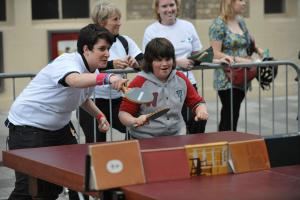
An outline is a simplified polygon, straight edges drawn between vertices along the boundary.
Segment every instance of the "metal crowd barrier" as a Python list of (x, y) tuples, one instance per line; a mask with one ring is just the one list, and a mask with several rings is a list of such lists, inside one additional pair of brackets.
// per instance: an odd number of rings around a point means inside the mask
[[(278, 76), (284, 77), (285, 89), (284, 101), (284, 105), (279, 105), (285, 108), (284, 118), (278, 119), (281, 121), (283, 120), (285, 123), (285, 128), (283, 132), (278, 132), (275, 126), (275, 117), (277, 113), (274, 111), (276, 110), (275, 103), (276, 98), (275, 94), (276, 90), (276, 82), (278, 78), (274, 80), (271, 84), (271, 113), (266, 113), (271, 115), (271, 133), (263, 134), (262, 129), (262, 101), (263, 97), (262, 93), (264, 92), (258, 84), (258, 88), (254, 88), (251, 90), (258, 89), (257, 101), (258, 107), (258, 122), (254, 125), (257, 125), (257, 131), (259, 135), (265, 136), (288, 135), (300, 134), (300, 122), (297, 120), (299, 115), (300, 109), (299, 104), (300, 106), (299, 92), (300, 84), (298, 80), (297, 85), (297, 101), (296, 99), (297, 106), (297, 110), (292, 110), (298, 115), (293, 118), (295, 128), (291, 130), (289, 128), (289, 110), (288, 112), (289, 104), (289, 87), (288, 83), (289, 77), (288, 69), (289, 67), (295, 70), (295, 75), (299, 80), (300, 71), (299, 67), (295, 63), (288, 61), (266, 61), (262, 62), (259, 62), (243, 64), (234, 64), (230, 67), (237, 68), (239, 67), (247, 69), (246, 68), (255, 66), (259, 68), (267, 66), (278, 66)], [(201, 70), (201, 83), (197, 83), (201, 85), (201, 91), (199, 92), (204, 91), (205, 86), (204, 79), (204, 71), (214, 69), (222, 68), (226, 67), (221, 65), (217, 64), (202, 63), (203, 64), (194, 68), (196, 70)], [(241, 119), (241, 114), (245, 115), (244, 116), (244, 132), (248, 132), (249, 129), (248, 124), (248, 99), (249, 91), (245, 94), (244, 107), (244, 112), (239, 114)], [(219, 119), (219, 101), (217, 91), (216, 94), (216, 119), (217, 123), (216, 126), (216, 130), (217, 130)], [(258, 77), (260, 77), (260, 70), (258, 70)], [(284, 72), (279, 75), (279, 71), (283, 71)], [(241, 124), (241, 122), (238, 123), (238, 129)], [(201, 95), (205, 97), (205, 93)], [(246, 70), (244, 70), (245, 74), (246, 76)], [(231, 111), (231, 118), (232, 116), (232, 109)], [(294, 80), (295, 77), (291, 78)], [(274, 74), (274, 67), (273, 72)]]
[[(279, 77), (272, 82), (270, 91), (272, 95), (265, 97), (263, 94), (264, 91), (258, 86), (258, 88), (253, 88), (252, 91), (258, 89), (257, 102), (252, 100), (250, 104), (248, 98), (249, 92), (246, 92), (243, 109), (241, 107), (240, 118), (238, 125), (238, 131), (245, 132), (253, 132), (262, 136), (268, 136), (285, 135), (287, 136), (296, 134), (300, 134), (300, 122), (296, 119), (299, 115), (300, 111), (300, 100), (299, 95), (300, 81), (297, 82), (297, 93), (293, 103), (296, 103), (297, 110), (289, 111), (290, 107), (289, 90), (289, 68), (295, 69), (295, 77), (299, 79), (300, 71), (299, 67), (295, 63), (288, 61), (266, 61), (262, 62), (243, 64), (233, 64), (232, 67), (239, 67), (244, 68), (256, 66), (259, 68), (266, 66), (278, 66), (278, 72), (284, 71), (277, 75), (284, 79), (285, 96), (275, 97), (276, 87), (276, 83)], [(217, 92), (216, 90), (215, 99), (207, 101), (210, 117), (207, 125), (206, 132), (214, 132), (218, 131), (220, 104)], [(194, 67), (193, 70), (200, 70), (200, 82), (197, 83), (199, 89), (199, 93), (205, 98), (204, 88), (206, 87), (205, 74), (208, 70), (212, 70), (225, 67), (223, 65), (207, 63), (202, 64)], [(19, 78), (32, 78), (36, 75), (32, 73), (22, 73), (12, 74), (0, 73), (0, 79), (12, 79), (12, 87), (13, 99), (16, 99), (16, 84), (15, 80)], [(121, 70), (113, 69), (104, 71), (119, 74), (126, 74), (136, 73), (136, 71), (129, 69)], [(265, 98), (271, 98), (271, 112), (267, 113), (262, 106)], [(270, 118), (271, 124), (268, 131), (263, 130), (263, 126), (265, 126), (267, 117), (263, 117), (266, 115)], [(258, 112), (257, 116), (251, 117), (252, 122), (249, 122), (249, 110), (253, 111), (254, 110)], [(284, 123), (283, 131), (279, 131), (282, 127), (278, 128), (276, 124), (279, 120), (279, 124)], [(276, 101), (278, 98), (285, 103), (276, 106)], [(113, 140), (113, 129), (111, 128), (109, 132), (111, 140)], [(283, 108), (284, 112), (277, 113), (275, 109)], [(77, 131), (79, 132), (78, 139), (80, 139), (80, 128), (78, 122)], [(96, 125), (93, 132), (96, 133)], [(211, 85), (213, 80), (211, 76)], [(281, 117), (276, 118), (278, 114)], [(257, 107), (253, 107), (254, 103)], [(110, 105), (110, 111), (111, 109), (111, 103)], [(243, 129), (239, 128), (243, 126)]]
[(13, 100), (15, 100), (16, 96), (16, 79), (23, 78), (28, 78), (32, 79), (36, 74), (32, 73), (8, 73), (10, 74), (6, 73), (0, 73), (0, 80), (8, 79), (12, 79), (12, 88), (13, 96)]

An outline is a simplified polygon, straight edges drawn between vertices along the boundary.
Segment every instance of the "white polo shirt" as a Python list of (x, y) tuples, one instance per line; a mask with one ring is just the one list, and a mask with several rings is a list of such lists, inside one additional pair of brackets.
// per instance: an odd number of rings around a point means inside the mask
[(90, 73), (86, 67), (80, 54), (76, 52), (74, 53), (66, 53), (60, 56), (50, 63), (38, 73), (17, 98), (10, 109), (8, 117), (9, 121), (15, 125), (26, 125), (49, 130), (57, 130), (62, 128), (69, 123), (71, 117), (71, 113), (79, 106), (92, 94), (94, 87), (84, 89), (78, 88), (74, 88), (63, 86), (60, 82), (66, 75), (73, 72), (84, 73)]

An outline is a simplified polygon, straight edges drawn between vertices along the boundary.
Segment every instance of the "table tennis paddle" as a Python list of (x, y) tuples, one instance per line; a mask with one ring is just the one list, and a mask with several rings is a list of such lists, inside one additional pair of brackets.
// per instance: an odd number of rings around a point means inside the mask
[[(147, 113), (146, 119), (147, 117), (147, 121), (153, 120), (160, 117), (168, 112), (170, 109), (169, 107), (164, 107), (166, 108), (161, 108), (155, 111), (148, 114)], [(139, 127), (138, 125), (134, 125), (135, 128)]]
[(203, 63), (202, 59), (208, 56), (208, 53), (204, 51), (205, 52), (203, 52), (196, 53), (194, 54), (187, 58), (193, 60), (197, 66), (198, 65), (201, 64), (202, 61)]
[(153, 100), (153, 96), (151, 92), (147, 91), (142, 88), (128, 88), (125, 86), (124, 85), (121, 89), (125, 96), (125, 98), (126, 98), (130, 101), (141, 104), (148, 103), (152, 102)]
[(187, 57), (195, 62), (195, 64), (202, 64), (200, 63), (205, 62), (212, 63), (213, 61), (213, 59), (214, 55), (212, 47), (210, 47), (206, 49), (193, 54), (191, 56)]

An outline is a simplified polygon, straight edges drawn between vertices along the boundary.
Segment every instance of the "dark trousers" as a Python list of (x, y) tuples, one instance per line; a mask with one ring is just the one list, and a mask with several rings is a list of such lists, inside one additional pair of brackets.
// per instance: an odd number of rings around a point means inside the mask
[[(86, 143), (91, 143), (95, 142), (94, 139), (94, 130), (96, 130), (96, 142), (101, 142), (106, 141), (106, 133), (103, 133), (98, 130), (98, 124), (96, 120), (85, 111), (81, 108), (80, 107), (79, 116), (79, 121), (82, 129), (85, 135), (86, 141)], [(118, 117), (119, 109), (122, 99), (123, 98), (112, 99), (112, 123), (110, 120), (110, 110), (109, 99), (96, 98), (95, 102), (97, 106), (105, 115), (107, 119), (112, 126), (114, 128), (123, 133), (127, 132), (126, 131), (126, 128), (120, 121)], [(96, 121), (96, 124), (93, 122)]]
[[(195, 115), (192, 111), (188, 106), (184, 105), (181, 112), (184, 120), (186, 124), (187, 128), (187, 134), (203, 133), (205, 132), (205, 128), (207, 121), (205, 120), (195, 121), (194, 119)], [(194, 85), (193, 85), (197, 92), (197, 87), (195, 83)]]
[[(8, 145), (10, 150), (16, 149), (33, 148), (38, 147), (53, 146), (71, 144), (77, 144), (76, 138), (72, 135), (70, 130), (70, 126), (68, 125), (61, 129), (56, 131), (52, 131), (44, 130), (38, 128), (26, 126), (15, 126), (10, 123), (9, 126), (9, 132)], [(16, 180), (15, 183), (15, 187), (10, 196), (8, 200), (31, 200), (32, 197), (29, 193), (29, 186), (28, 181), (29, 179), (27, 175), (19, 172), (15, 171)], [(50, 200), (58, 199), (58, 195), (62, 192), (62, 187), (42, 180), (38, 180), (38, 194), (33, 199)], [(69, 191), (70, 199), (74, 200), (79, 199), (77, 193), (73, 191)]]
[[(245, 93), (244, 91), (239, 89), (233, 88), (232, 91), (233, 98), (232, 107), (233, 112), (231, 113), (231, 89), (217, 91), (222, 104), (221, 113), (221, 117), (219, 127), (219, 131), (226, 131), (231, 130), (236, 131), (237, 129), (237, 125), (239, 117), (240, 108), (241, 104), (245, 97)], [(231, 114), (232, 114), (233, 121), (232, 124), (232, 128), (231, 125)]]

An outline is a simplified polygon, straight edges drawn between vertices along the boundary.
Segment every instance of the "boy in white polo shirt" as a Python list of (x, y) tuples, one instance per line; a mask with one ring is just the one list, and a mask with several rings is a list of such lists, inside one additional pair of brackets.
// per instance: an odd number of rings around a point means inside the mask
[[(22, 92), (14, 102), (9, 112), (8, 118), (5, 123), (9, 130), (9, 134), (8, 145), (10, 150), (15, 149), (73, 144), (77, 143), (75, 137), (71, 134), (69, 124), (72, 112), (79, 106), (86, 110), (89, 114), (97, 118), (99, 125), (98, 127), (100, 131), (107, 131), (109, 126), (106, 118), (89, 97), (96, 85), (111, 84), (112, 88), (119, 90), (127, 80), (113, 74), (102, 73), (98, 74), (94, 73), (97, 68), (105, 68), (109, 57), (109, 49), (114, 41), (114, 37), (105, 29), (91, 23), (80, 30), (77, 46), (77, 52), (71, 53), (66, 53), (60, 56), (43, 68)], [(28, 176), (19, 172), (15, 172), (16, 176), (16, 182), (15, 187), (9, 198), (14, 200), (23, 199), (32, 199), (29, 193), (28, 186)], [(39, 187), (44, 189), (40, 190), (35, 198), (48, 199), (57, 199), (62, 187), (46, 182), (39, 181)]]

